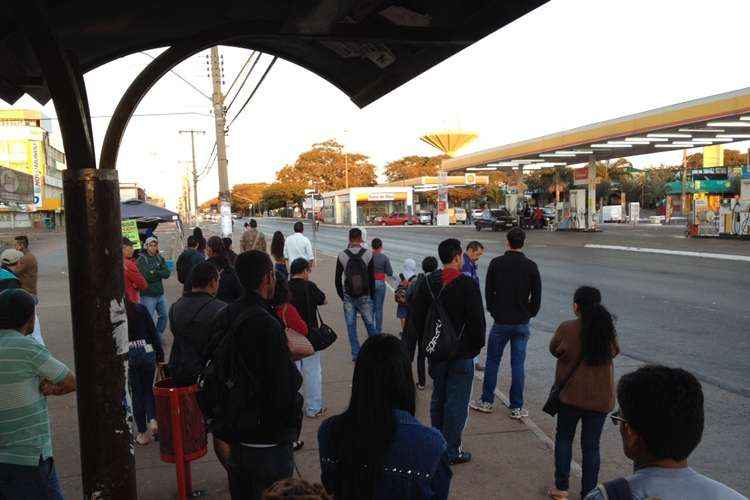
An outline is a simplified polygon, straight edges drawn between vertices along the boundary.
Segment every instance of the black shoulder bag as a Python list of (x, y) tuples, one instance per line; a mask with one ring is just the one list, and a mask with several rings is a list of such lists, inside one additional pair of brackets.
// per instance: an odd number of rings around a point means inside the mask
[(582, 357), (570, 373), (559, 383), (554, 383), (549, 393), (547, 400), (542, 409), (546, 413), (554, 417), (558, 413), (561, 404), (560, 395), (564, 387), (568, 383), (583, 361)]
[(311, 304), (309, 294), (309, 282), (305, 282), (305, 291), (307, 310), (307, 315), (308, 319), (311, 315), (310, 313), (314, 310), (317, 316), (320, 325), (316, 328), (311, 325), (308, 325), (308, 333), (307, 338), (316, 352), (324, 350), (331, 346), (337, 339), (337, 335), (331, 327), (324, 323), (317, 306), (311, 308)]

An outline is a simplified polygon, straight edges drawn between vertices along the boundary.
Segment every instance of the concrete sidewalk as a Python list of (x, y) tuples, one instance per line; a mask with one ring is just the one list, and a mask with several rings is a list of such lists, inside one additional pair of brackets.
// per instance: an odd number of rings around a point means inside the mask
[[(464, 435), (464, 448), (473, 453), (475, 459), (471, 463), (454, 467), (454, 476), (451, 488), (451, 498), (477, 499), (482, 498), (544, 498), (546, 487), (552, 482), (553, 458), (548, 444), (535, 433), (534, 425), (509, 419), (501, 409), (493, 415), (471, 414)], [(341, 305), (333, 284), (335, 259), (323, 255), (311, 276), (327, 295), (329, 303), (321, 308), (322, 317), (339, 333), (339, 339), (323, 356), (324, 401), (330, 415), (342, 412), (348, 404), (353, 369)], [(53, 424), (54, 454), (62, 484), (67, 498), (82, 498), (76, 403), (75, 395), (49, 399)], [(57, 280), (53, 283), (47, 282), (43, 296), (55, 296), (60, 299), (43, 301), (40, 314), (46, 338), (53, 353), (71, 366), (73, 359), (66, 280)], [(139, 499), (170, 499), (176, 496), (175, 466), (160, 461), (157, 443), (143, 447), (135, 446)], [(195, 489), (205, 490), (209, 499), (229, 499), (226, 475), (214, 455), (209, 441), (209, 453), (192, 464), (193, 484)], [(296, 456), (300, 472), (305, 479), (316, 482), (320, 481), (316, 433), (321, 420), (304, 418), (302, 437), (307, 444)], [(399, 324), (395, 316), (395, 303), (389, 293), (384, 318), (384, 330), (397, 335)], [(426, 391), (418, 391), (418, 418), (429, 426), (428, 408), (431, 387), (429, 377)], [(166, 285), (170, 305), (178, 297), (179, 289), (174, 275)], [(366, 335), (364, 325), (359, 321), (360, 340), (364, 341)], [(578, 479), (573, 477), (571, 492), (579, 491)], [(478, 396), (482, 382), (475, 380), (474, 397)], [(168, 353), (173, 337), (168, 333), (165, 337)], [(504, 390), (505, 384), (501, 383), (500, 390)]]

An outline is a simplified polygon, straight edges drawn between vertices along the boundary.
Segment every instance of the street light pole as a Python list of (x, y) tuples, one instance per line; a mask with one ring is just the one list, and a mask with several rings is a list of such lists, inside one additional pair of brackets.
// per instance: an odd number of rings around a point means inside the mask
[(193, 216), (197, 224), (198, 208), (198, 197), (197, 190), (198, 178), (196, 162), (195, 148), (195, 144), (194, 140), (195, 134), (205, 135), (206, 131), (190, 129), (188, 130), (180, 130), (179, 134), (189, 133), (191, 138), (192, 160), (192, 173), (193, 195), (193, 209), (194, 211)]
[(224, 98), (221, 87), (221, 67), (218, 46), (210, 48), (210, 61), (213, 91), (212, 98), (215, 122), (215, 129), (217, 149), (217, 157), (219, 181), (219, 194), (222, 235), (226, 237), (231, 235), (232, 231), (231, 218), (231, 197), (228, 178), (226, 146), (225, 137), (226, 133), (225, 120)]

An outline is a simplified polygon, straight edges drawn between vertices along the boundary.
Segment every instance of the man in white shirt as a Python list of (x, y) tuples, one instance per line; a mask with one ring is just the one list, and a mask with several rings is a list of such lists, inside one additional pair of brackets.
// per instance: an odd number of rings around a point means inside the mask
[(303, 235), (304, 225), (300, 220), (294, 223), (294, 233), (286, 238), (284, 249), (284, 257), (287, 262), (291, 263), (298, 258), (303, 258), (310, 262), (310, 266), (314, 266), (314, 255), (311, 243), (309, 239)]

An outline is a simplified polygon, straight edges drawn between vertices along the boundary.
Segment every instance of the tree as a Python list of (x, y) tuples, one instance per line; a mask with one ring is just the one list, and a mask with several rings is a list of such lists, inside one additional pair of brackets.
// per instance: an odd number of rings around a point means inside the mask
[(741, 166), (747, 164), (747, 153), (741, 153), (736, 150), (728, 149), (724, 151), (724, 166)]
[(385, 167), (385, 175), (389, 182), (399, 181), (424, 176), (437, 176), (440, 161), (448, 157), (446, 155), (432, 156), (433, 157), (412, 155), (403, 157), (402, 158), (388, 163)]
[(342, 145), (333, 140), (329, 140), (322, 143), (313, 144), (312, 149), (300, 154), (294, 164), (283, 167), (276, 175), (277, 181), (296, 192), (300, 187), (304, 189), (309, 187), (324, 191), (330, 191), (342, 189), (346, 186), (347, 170), (349, 187), (364, 186), (371, 186), (376, 183), (375, 166), (368, 161), (368, 157), (359, 153), (344, 153)]
[(297, 185), (286, 184), (281, 182), (277, 182), (270, 185), (263, 190), (261, 201), (265, 208), (271, 210), (285, 207), (289, 201), (302, 207), (302, 202), (304, 198), (304, 188)]
[(495, 206), (499, 206), (504, 203), (505, 197), (503, 188), (499, 185), (491, 185), (486, 188), (485, 193), (486, 198), (488, 203), (494, 204)]
[(260, 203), (263, 197), (263, 191), (270, 185), (266, 183), (248, 183), (244, 184), (237, 184), (232, 187), (231, 196), (232, 212), (241, 212), (248, 213), (251, 207), (257, 207)]

